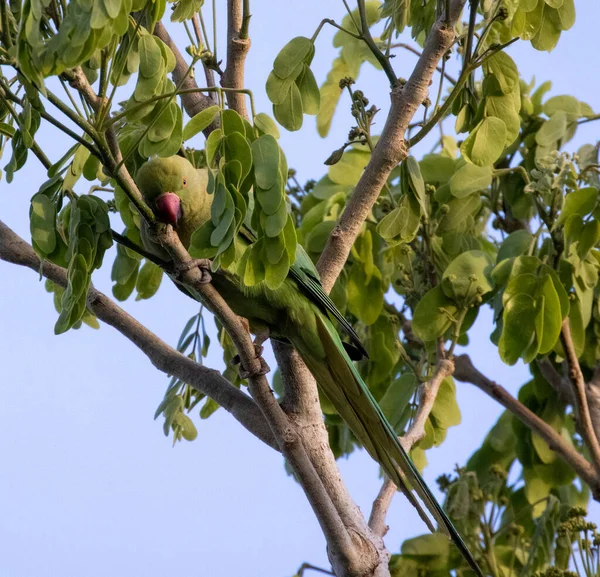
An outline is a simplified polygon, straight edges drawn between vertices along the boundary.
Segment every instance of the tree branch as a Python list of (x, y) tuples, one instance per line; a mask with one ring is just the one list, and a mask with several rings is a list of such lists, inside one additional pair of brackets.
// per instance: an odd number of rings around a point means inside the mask
[(325, 290), (330, 291), (343, 267), (365, 220), (368, 216), (391, 172), (408, 154), (405, 144), (405, 134), (409, 124), (417, 110), (427, 96), (430, 83), (438, 63), (453, 43), (455, 38), (454, 27), (460, 16), (466, 0), (453, 0), (450, 4), (450, 13), (439, 18), (434, 24), (428, 36), (422, 53), (406, 85), (393, 87), (391, 95), (392, 104), (385, 126), (369, 162), (345, 208), (339, 222), (332, 232), (317, 265)]
[(567, 317), (563, 322), (560, 338), (565, 353), (565, 357), (569, 370), (569, 375), (573, 389), (578, 426), (584, 442), (590, 451), (591, 459), (597, 475), (600, 476), (600, 443), (593, 426), (589, 409), (586, 391), (586, 385), (572, 339), (569, 320)]
[[(251, 41), (247, 34), (248, 21), (250, 16), (247, 12), (247, 3), (240, 0), (227, 0), (227, 7), (228, 26), (227, 63), (221, 82), (222, 86), (227, 88), (244, 89), (245, 60), (251, 45)], [(248, 118), (244, 94), (232, 92), (226, 94), (229, 107), (236, 111), (244, 118)]]
[(600, 365), (597, 365), (592, 377), (586, 386), (586, 394), (588, 402), (589, 411), (594, 429), (597, 438), (600, 438)]
[[(240, 390), (234, 386), (217, 371), (198, 364), (165, 343), (101, 292), (92, 287), (88, 291), (88, 307), (98, 318), (121, 333), (141, 350), (158, 370), (174, 376), (215, 400), (249, 431), (271, 447), (278, 449), (275, 439), (266, 421), (254, 401)], [(67, 270), (46, 261), (42, 263), (30, 245), (0, 221), (0, 259), (15, 264), (29, 268), (63, 287), (67, 287)]]
[[(172, 51), (176, 59), (176, 65), (172, 73), (174, 83), (179, 86), (181, 82), (180, 89), (184, 90), (189, 89), (197, 89), (198, 87), (195, 80), (190, 75), (186, 75), (189, 67), (180, 51), (161, 22), (156, 23), (153, 33), (163, 41)], [(180, 96), (185, 110), (190, 118), (214, 104), (212, 98), (198, 91), (193, 91)], [(217, 126), (216, 121), (208, 127), (202, 132), (207, 136)]]
[(569, 444), (564, 440), (560, 434), (506, 391), (502, 386), (489, 379), (474, 367), (469, 356), (465, 354), (455, 357), (455, 378), (461, 381), (472, 383), (497, 401), (514, 415), (533, 432), (540, 436), (578, 475), (590, 488), (595, 500), (600, 500), (600, 477), (593, 466)]
[[(403, 447), (407, 454), (411, 451), (415, 444), (425, 436), (425, 424), (431, 412), (441, 384), (445, 378), (452, 375), (454, 371), (454, 364), (452, 360), (443, 358), (443, 351), (439, 351), (438, 359), (434, 373), (430, 379), (419, 386), (419, 401), (417, 413), (413, 422), (406, 433), (400, 440)], [(383, 537), (388, 529), (385, 522), (387, 513), (397, 489), (394, 483), (386, 478), (373, 504), (369, 520), (369, 525), (375, 534)]]
[[(377, 538), (370, 530), (360, 510), (351, 497), (341, 476), (329, 443), (328, 433), (323, 421), (316, 381), (295, 350), (283, 343), (273, 341), (273, 348), (285, 388), (282, 406), (291, 423), (299, 434), (308, 456), (341, 520), (350, 532), (353, 543), (351, 565), (356, 574), (369, 574), (369, 570), (380, 564), (388, 565), (389, 555), (382, 540)], [(334, 567), (340, 567), (340, 560), (330, 559)]]

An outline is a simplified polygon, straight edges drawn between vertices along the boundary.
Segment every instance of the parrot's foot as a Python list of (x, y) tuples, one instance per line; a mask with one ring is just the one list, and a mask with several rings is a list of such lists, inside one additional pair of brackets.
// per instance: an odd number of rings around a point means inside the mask
[(240, 365), (239, 374), (242, 379), (248, 379), (248, 378), (262, 375), (266, 375), (270, 370), (270, 368), (266, 362), (261, 356), (257, 356), (257, 358), (260, 362), (260, 369), (252, 371), (248, 371), (241, 366)]
[(212, 278), (210, 271), (211, 261), (208, 259), (192, 259), (192, 260), (177, 266), (175, 270), (175, 277), (179, 280), (181, 280), (181, 276), (188, 271), (197, 267), (201, 273), (201, 278), (200, 282), (203, 284), (207, 284), (211, 282)]
[[(261, 358), (262, 360), (262, 354), (264, 350), (264, 347), (260, 344), (253, 342), (255, 351), (256, 358)], [(232, 365), (236, 365), (240, 364), (241, 360), (239, 354), (237, 354), (231, 359), (230, 364)]]

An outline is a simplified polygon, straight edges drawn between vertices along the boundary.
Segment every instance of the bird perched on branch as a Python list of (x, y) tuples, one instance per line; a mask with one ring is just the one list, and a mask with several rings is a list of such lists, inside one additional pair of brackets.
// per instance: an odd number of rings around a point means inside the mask
[[(236, 268), (245, 250), (255, 239), (255, 234), (243, 225), (235, 238), (235, 260), (226, 270), (220, 269), (212, 274), (211, 282), (235, 313), (248, 320), (251, 330), (261, 341), (268, 337), (288, 342), (295, 348), (315, 378), (321, 390), (364, 447), (405, 495), (431, 529), (436, 530), (416, 496), (421, 500), (444, 532), (451, 538), (474, 571), (481, 576), (480, 569), (458, 532), (435, 498), (399, 441), (397, 435), (361, 377), (351, 359), (366, 357), (367, 353), (354, 330), (322, 288), (317, 270), (301, 246), (297, 246), (295, 262), (290, 267), (288, 276), (278, 288), (271, 290), (264, 281), (252, 286), (246, 286)], [(206, 170), (196, 169), (186, 158), (175, 156), (167, 158), (154, 158), (141, 167), (136, 176), (138, 187), (159, 221), (172, 225), (176, 230), (183, 245), (188, 249), (193, 233), (211, 218), (212, 195), (207, 194), (208, 175)], [(165, 250), (150, 239), (147, 226), (142, 224), (142, 238), (146, 249), (166, 261), (169, 257)], [(352, 345), (342, 342), (334, 325), (336, 320), (352, 340)]]

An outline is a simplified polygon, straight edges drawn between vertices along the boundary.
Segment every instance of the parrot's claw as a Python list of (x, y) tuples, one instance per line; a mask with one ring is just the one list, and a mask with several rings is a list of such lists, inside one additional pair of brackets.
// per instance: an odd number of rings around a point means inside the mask
[(248, 378), (262, 375), (266, 375), (269, 371), (270, 373), (270, 368), (266, 362), (261, 356), (257, 357), (260, 362), (260, 369), (253, 371), (248, 371), (243, 368), (240, 365), (239, 374), (242, 379), (248, 379)]
[[(264, 350), (263, 346), (254, 342), (255, 354), (257, 358), (262, 358), (261, 356)], [(232, 365), (236, 365), (240, 364), (241, 360), (239, 354), (237, 354), (231, 359), (230, 364)]]
[(209, 259), (192, 259), (192, 260), (177, 266), (175, 272), (175, 277), (179, 280), (181, 280), (181, 276), (190, 270), (197, 267), (200, 271), (201, 275), (200, 283), (207, 284), (211, 282), (212, 278), (210, 271), (210, 267), (211, 263)]

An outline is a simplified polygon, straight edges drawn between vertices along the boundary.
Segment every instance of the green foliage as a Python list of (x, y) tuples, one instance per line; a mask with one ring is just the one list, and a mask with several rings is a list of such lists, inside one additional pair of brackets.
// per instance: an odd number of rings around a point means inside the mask
[[(61, 232), (65, 235), (64, 242), (68, 246), (64, 259), (68, 265), (68, 284), (62, 296), (60, 306), (60, 314), (55, 326), (55, 333), (60, 334), (66, 331), (80, 321), (86, 312), (87, 294), (92, 272), (101, 267), (105, 252), (112, 244), (107, 204), (98, 197), (90, 195), (75, 198), (62, 210), (66, 213), (63, 219), (64, 227)], [(40, 210), (43, 210), (43, 224), (49, 229), (55, 225), (55, 210), (49, 199), (40, 192), (32, 198), (32, 236), (43, 256), (51, 256), (56, 247), (56, 234), (40, 237)], [(44, 253), (44, 249), (53, 249)], [(43, 240), (43, 247), (38, 243)], [(42, 197), (47, 199), (40, 203)]]
[[(332, 36), (338, 53), (320, 90), (312, 71), (316, 36), (332, 30), (322, 25), (313, 38), (294, 37), (278, 52), (265, 85), (275, 120), (261, 112), (247, 119), (225, 106), (223, 93), (216, 92), (215, 103), (184, 122), (179, 93), (199, 61), (219, 73), (217, 58), (198, 41), (187, 50), (193, 59), (185, 79), (176, 86), (169, 78), (177, 63), (172, 50), (151, 32), (165, 10), (166, 0), (74, 0), (58, 4), (43, 0), (13, 1), (1, 21), (0, 148), (10, 141), (11, 156), (4, 169), (8, 183), (34, 154), (46, 165), (48, 179), (31, 200), (30, 229), (33, 247), (39, 256), (68, 269), (68, 287), (46, 283), (59, 313), (56, 332), (99, 323), (85, 307), (91, 276), (111, 244), (109, 210), (128, 245), (117, 245), (111, 272), (113, 294), (117, 300), (152, 298), (161, 285), (163, 269), (140, 254), (142, 219), (126, 183), (117, 175), (121, 163), (133, 177), (148, 157), (184, 154), (198, 168), (207, 168), (212, 218), (192, 235), (190, 255), (212, 260), (214, 270), (238, 264), (245, 285), (278, 288), (287, 277), (299, 242), (316, 262), (378, 146), (377, 104), (371, 105), (355, 84), (365, 61), (381, 71), (396, 36), (405, 29), (422, 44), (445, 3), (432, 0), (365, 1), (365, 23), (358, 9), (344, 16)], [(403, 435), (416, 415), (418, 388), (435, 374), (437, 349), (443, 345), (447, 355), (469, 342), (470, 329), (483, 306), (493, 309), (492, 341), (505, 364), (526, 363), (533, 377), (518, 392), (519, 401), (559, 434), (575, 452), (586, 451), (575, 431), (572, 408), (559, 399), (537, 368), (542, 359), (562, 376), (565, 354), (560, 338), (563, 322), (569, 321), (574, 349), (587, 379), (600, 360), (600, 181), (597, 145), (585, 145), (574, 153), (563, 152), (582, 122), (597, 118), (590, 106), (571, 95), (552, 94), (549, 81), (537, 86), (522, 79), (516, 62), (501, 48), (517, 37), (530, 42), (536, 50), (551, 50), (575, 19), (573, 0), (511, 0), (500, 3), (483, 0), (472, 5), (477, 10), (474, 31), (458, 25), (459, 42), (451, 49), (461, 53), (464, 69), (446, 97), (443, 84), (435, 107), (426, 99), (424, 118), (410, 134), (411, 153), (391, 171), (352, 248), (330, 297), (356, 330), (370, 355), (356, 366), (397, 433)], [(563, 572), (582, 530), (590, 553), (591, 531), (571, 508), (587, 503), (589, 495), (555, 451), (522, 422), (505, 411), (455, 479), (445, 479), (446, 507), (488, 575), (555, 576), (549, 569), (553, 564)], [(278, 123), (291, 132), (301, 129), (305, 114), (315, 115), (319, 135), (328, 134), (344, 88), (351, 94), (350, 112), (355, 119), (345, 142), (336, 143), (324, 173), (302, 187), (279, 144)], [(46, 112), (40, 93), (61, 104), (45, 86), (45, 79), (80, 66), (103, 105), (63, 105), (78, 142), (46, 163), (35, 138)], [(437, 534), (408, 539), (391, 562), (392, 575), (449, 575), (465, 571), (455, 550)], [(164, 416), (164, 431), (176, 441), (198, 436), (190, 412), (198, 405), (200, 418), (208, 418), (219, 406), (191, 386), (173, 378), (155, 416)], [(449, 428), (461, 422), (454, 380), (448, 376), (441, 384), (421, 441), (411, 452), (417, 467), (425, 467), (429, 450), (442, 444)], [(185, 324), (177, 350), (201, 363), (210, 345), (201, 310)], [(322, 403), (331, 446), (337, 458), (352, 453), (357, 440), (326, 401)], [(452, 117), (460, 141), (448, 133), (432, 142), (431, 152), (417, 160), (411, 147), (442, 120)], [(223, 375), (238, 387), (244, 384), (232, 362), (237, 351), (221, 326), (218, 339), (227, 365)], [(184, 22), (205, 8), (203, 0), (172, 1), (171, 21)], [(108, 162), (114, 129), (123, 158)], [(113, 101), (116, 86), (126, 97), (117, 113)], [(382, 33), (367, 44), (365, 29)], [(514, 467), (516, 482), (508, 485), (506, 473)], [(475, 32), (471, 54), (466, 49), (469, 32)], [(400, 79), (394, 88), (396, 99), (406, 82)], [(15, 76), (3, 76), (10, 65), (17, 67)], [(96, 192), (113, 195), (106, 203)], [(233, 241), (240, 235), (248, 244)]]
[[(291, 264), (295, 261), (296, 249), (296, 233), (289, 213), (285, 190), (288, 177), (288, 168), (285, 156), (273, 135), (251, 125), (245, 121), (233, 110), (222, 110), (221, 115), (221, 128), (212, 132), (207, 142), (207, 156), (209, 167), (208, 193), (214, 195), (211, 210), (211, 219), (192, 235), (190, 252), (195, 258), (213, 258), (213, 266), (227, 268), (237, 259), (234, 238), (241, 231), (248, 236), (246, 225), (249, 221), (256, 236), (247, 238), (253, 242), (243, 253), (238, 269), (248, 287), (264, 281), (272, 289), (277, 288), (286, 278)], [(259, 125), (268, 131), (273, 131), (267, 116), (263, 114)]]
[(267, 96), (273, 104), (273, 113), (277, 121), (287, 130), (294, 131), (301, 129), (303, 121), (303, 114), (315, 115), (319, 112), (320, 104), (320, 96), (317, 84), (310, 67), (315, 51), (313, 41), (308, 38), (299, 36), (291, 40), (279, 53), (275, 59), (272, 70), (267, 80), (266, 87)]

